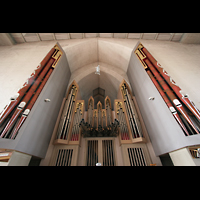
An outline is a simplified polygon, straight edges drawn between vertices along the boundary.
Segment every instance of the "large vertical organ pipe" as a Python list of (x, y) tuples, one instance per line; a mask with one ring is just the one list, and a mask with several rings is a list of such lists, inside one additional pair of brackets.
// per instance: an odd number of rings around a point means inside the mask
[(44, 68), (55, 51), (55, 48), (52, 48), (42, 61), (38, 66), (33, 72), (27, 80), (23, 85), (22, 88), (20, 88), (15, 96), (11, 98), (9, 105), (7, 105), (1, 113), (0, 116), (0, 127), (12, 111), (19, 103), (20, 101), (27, 91), (31, 86), (34, 82), (40, 73)]
[(172, 89), (183, 103), (187, 106), (190, 111), (196, 116), (199, 121), (200, 119), (200, 113), (191, 102), (187, 95), (182, 94), (182, 93), (181, 89), (169, 75), (161, 66), (157, 61), (148, 51), (144, 46), (142, 49), (142, 50), (146, 55), (147, 57), (156, 69), (160, 72), (161, 76), (165, 79)]
[(137, 136), (137, 131), (134, 125), (133, 119), (131, 113), (130, 114), (131, 111), (129, 105), (129, 101), (128, 103), (127, 96), (125, 94), (125, 90), (124, 86), (122, 86), (124, 99), (125, 109), (126, 107), (127, 114), (129, 121), (130, 125), (133, 138), (136, 138)]
[(122, 114), (121, 112), (122, 116), (122, 120), (124, 128), (124, 138), (125, 140), (129, 140), (130, 139), (129, 136), (128, 126), (127, 125), (124, 111), (123, 110), (122, 108)]
[[(59, 125), (57, 134), (57, 138), (60, 139), (61, 139), (61, 137), (63, 134), (63, 130), (65, 126), (67, 119), (68, 114), (69, 112), (69, 108), (71, 104), (71, 102), (73, 98), (73, 95), (74, 87), (72, 84), (72, 87), (70, 91), (70, 94), (68, 94), (68, 97), (65, 103), (64, 109), (62, 115)], [(62, 138), (64, 139), (63, 136)]]
[(149, 76), (154, 84), (161, 95), (163, 99), (167, 105), (170, 111), (173, 115), (186, 134), (189, 135), (189, 134), (180, 117), (170, 101), (167, 97), (165, 93), (163, 91), (159, 84), (157, 83), (156, 79), (155, 79), (150, 71), (151, 70), (148, 70), (146, 71)]
[(13, 127), (16, 122), (17, 119), (20, 114), (24, 109), (27, 104), (38, 87), (40, 83), (52, 65), (55, 59), (51, 58), (44, 69), (40, 74), (34, 83), (31, 87), (30, 89), (23, 98), (22, 100), (15, 111), (11, 118), (4, 129), (0, 137), (2, 137)]
[(21, 126), (24, 122), (29, 114), (34, 104), (42, 90), (44, 86), (48, 80), (50, 76), (53, 71), (53, 69), (50, 69), (46, 76), (45, 77), (41, 84), (37, 90), (35, 94), (29, 103), (22, 115), (14, 130), (12, 134), (11, 139), (14, 139), (17, 133)]
[(75, 130), (77, 117), (77, 112), (78, 112), (76, 109), (74, 116), (73, 125), (71, 133), (71, 141), (74, 141)]
[(70, 93), (69, 93), (66, 101), (65, 102), (64, 108), (62, 114), (59, 124), (57, 134), (57, 138), (60, 139), (62, 132), (62, 128), (63, 130), (64, 125), (67, 115), (69, 104), (69, 103), (71, 100), (73, 92), (73, 90), (71, 87)]
[(130, 99), (130, 104), (133, 115), (134, 121), (135, 119), (136, 124), (140, 137), (143, 137), (141, 123), (140, 125), (140, 120), (139, 120), (135, 106), (131, 96), (128, 92), (127, 90), (128, 99)]
[(76, 94), (76, 88), (75, 86), (74, 90), (71, 103), (69, 107), (69, 111), (67, 117), (67, 118), (63, 131), (63, 139), (66, 139), (67, 140), (68, 135), (70, 127), (71, 121), (72, 113), (74, 106)]
[[(133, 108), (131, 104), (132, 99), (130, 98), (129, 93), (127, 89), (128, 88), (124, 88), (126, 92), (125, 95), (128, 105), (129, 109), (130, 109), (130, 113), (132, 118), (131, 117), (134, 126), (135, 134), (138, 134), (140, 138), (141, 136), (142, 138), (142, 133), (140, 127), (139, 127), (135, 117), (135, 114)], [(137, 135), (136, 136), (137, 138)]]
[(163, 89), (167, 94), (169, 98), (173, 103), (177, 110), (181, 111), (180, 112), (191, 126), (198, 135), (199, 133), (198, 131), (192, 122), (189, 116), (184, 108), (180, 102), (172, 91), (167, 84), (159, 74), (148, 59), (145, 59), (145, 62), (152, 73), (153, 73), (157, 80), (160, 84)]

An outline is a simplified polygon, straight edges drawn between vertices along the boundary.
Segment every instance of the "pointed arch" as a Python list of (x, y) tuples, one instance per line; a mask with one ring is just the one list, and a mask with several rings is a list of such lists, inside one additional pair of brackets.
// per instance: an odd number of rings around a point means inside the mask
[(120, 87), (121, 94), (122, 96), (121, 97), (123, 98), (122, 90), (122, 86), (125, 86), (127, 89), (130, 95), (133, 96), (133, 95), (128, 82), (127, 82), (123, 79), (121, 83), (120, 84), (119, 89)]
[(97, 110), (100, 110), (98, 109), (102, 110), (102, 104), (99, 100), (98, 102), (97, 105)]
[(88, 100), (88, 110), (89, 108), (90, 103), (92, 103), (92, 109), (94, 109), (94, 99), (91, 95), (90, 98)]
[(102, 103), (99, 101), (98, 100), (97, 107), (97, 115), (98, 113), (97, 118), (97, 128), (99, 125), (103, 126), (102, 121)]
[(109, 124), (110, 126), (113, 121), (112, 111), (111, 108), (112, 108), (111, 105), (111, 101), (109, 97), (107, 95), (105, 99), (105, 103), (106, 117), (106, 123), (107, 127)]
[(109, 104), (111, 109), (111, 101), (109, 97), (107, 96), (106, 95), (105, 102), (105, 109), (108, 102)]
[(93, 118), (94, 104), (94, 99), (91, 95), (88, 101), (88, 108), (87, 117), (87, 121), (92, 127), (93, 125)]
[(68, 98), (68, 96), (72, 88), (75, 87), (77, 92), (79, 89), (79, 87), (76, 81), (74, 79), (73, 81), (68, 88), (67, 95), (66, 93), (66, 98)]

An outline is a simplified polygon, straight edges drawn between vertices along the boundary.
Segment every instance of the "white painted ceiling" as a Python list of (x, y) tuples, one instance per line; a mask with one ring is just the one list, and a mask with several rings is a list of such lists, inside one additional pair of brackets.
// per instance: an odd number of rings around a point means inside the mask
[(183, 35), (183, 33), (10, 33), (11, 37), (12, 36), (16, 43), (32, 42), (50, 40), (54, 40), (73, 39), (92, 38), (100, 37), (101, 38), (115, 38), (134, 39), (141, 39), (160, 40), (171, 41), (175, 42), (179, 42)]

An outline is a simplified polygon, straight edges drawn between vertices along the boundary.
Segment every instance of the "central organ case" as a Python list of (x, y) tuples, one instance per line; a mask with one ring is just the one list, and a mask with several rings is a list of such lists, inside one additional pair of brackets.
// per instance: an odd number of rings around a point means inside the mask
[[(69, 87), (66, 96), (63, 100), (51, 140), (51, 148), (47, 151), (48, 165), (52, 165), (57, 166), (61, 165), (68, 166), (72, 165), (77, 166), (81, 159), (86, 160), (83, 165), (94, 165), (100, 161), (105, 165), (117, 165), (116, 145), (113, 140), (118, 139), (118, 144), (123, 147), (122, 150), (122, 154), (126, 145), (133, 145), (139, 146), (137, 155), (142, 155), (143, 151), (144, 151), (149, 161), (145, 161), (143, 165), (149, 165), (150, 163), (147, 150), (145, 145), (146, 141), (145, 134), (146, 136), (146, 131), (143, 120), (136, 102), (135, 98), (132, 94), (129, 86), (124, 79), (119, 86), (118, 95), (118, 99), (114, 99), (114, 109), (112, 112), (112, 103), (109, 97), (107, 96), (104, 101), (105, 109), (100, 101), (97, 104), (97, 109), (94, 109), (94, 99), (92, 96), (88, 99), (87, 110), (85, 112), (85, 101), (80, 99), (80, 93), (78, 84), (74, 81), (72, 83)], [(80, 149), (86, 148), (86, 152), (84, 158), (80, 158)], [(125, 152), (127, 159), (123, 158), (125, 166), (129, 155)], [(81, 140), (85, 141), (84, 146)]]

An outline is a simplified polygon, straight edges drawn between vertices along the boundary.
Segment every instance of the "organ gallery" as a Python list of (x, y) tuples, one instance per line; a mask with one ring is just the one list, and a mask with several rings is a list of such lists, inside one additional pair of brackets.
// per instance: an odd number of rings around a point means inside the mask
[[(89, 92), (86, 97), (82, 91), (84, 85), (74, 79), (70, 79), (71, 75), (66, 55), (59, 43), (53, 46), (20, 89), (10, 100), (0, 115), (0, 147), (3, 160), (9, 163), (9, 159), (17, 152), (21, 152), (39, 160), (41, 165), (56, 166), (156, 166), (157, 159), (176, 150), (187, 146), (192, 157), (198, 157), (200, 125), (200, 111), (188, 96), (181, 89), (147, 49), (142, 43), (138, 42), (132, 52), (127, 71), (128, 80), (122, 79), (117, 86), (107, 85), (103, 88), (99, 87), (95, 88)], [(100, 76), (104, 76), (104, 73), (95, 73), (95, 68), (91, 75), (95, 79), (100, 80)], [(108, 88), (118, 88), (116, 95), (113, 95), (113, 91)], [(109, 77), (104, 77), (105, 82), (109, 81)], [(99, 71), (102, 65), (98, 65)], [(90, 82), (91, 78), (86, 81)]]

